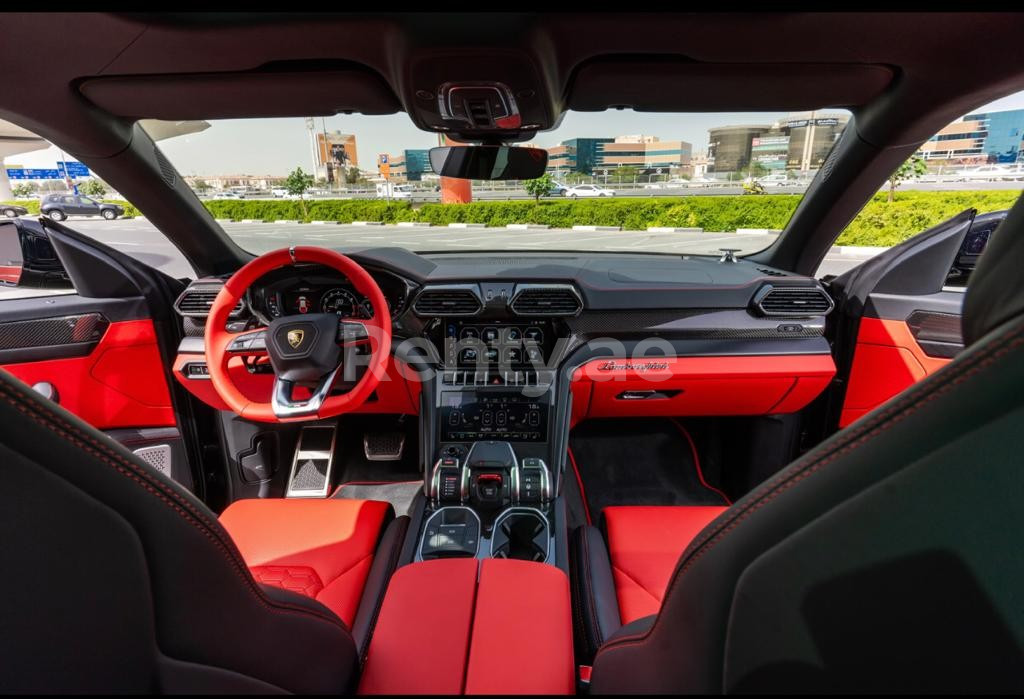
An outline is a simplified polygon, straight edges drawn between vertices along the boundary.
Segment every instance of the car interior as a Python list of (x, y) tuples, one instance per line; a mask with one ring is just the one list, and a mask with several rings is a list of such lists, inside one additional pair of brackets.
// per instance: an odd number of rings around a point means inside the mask
[[(373, 13), (26, 13), (6, 15), (0, 117), (57, 144), (117, 188), (180, 251), (195, 273), (178, 279), (89, 236), (63, 215), (0, 219), (0, 283), (67, 287), (68, 294), (0, 300), (0, 527), (5, 575), (0, 577), (0, 691), (42, 693), (615, 694), (773, 692), (1024, 692), (1024, 466), (1017, 443), (1024, 416), (1024, 200), (1003, 212), (966, 210), (838, 275), (815, 274), (840, 233), (919, 145), (961, 114), (1024, 88), (1019, 46), (1024, 16), (1011, 13)], [(566, 250), (430, 252), (389, 244), (335, 248), (304, 241), (256, 255), (228, 236), (140, 122), (394, 114), (460, 145), (438, 149), (434, 170), (446, 179), (528, 179), (542, 173), (547, 154), (520, 145), (559, 125), (567, 113), (845, 109), (852, 118), (774, 243), (754, 254), (686, 255)], [(38, 37), (57, 35), (61, 53), (34, 51)]]

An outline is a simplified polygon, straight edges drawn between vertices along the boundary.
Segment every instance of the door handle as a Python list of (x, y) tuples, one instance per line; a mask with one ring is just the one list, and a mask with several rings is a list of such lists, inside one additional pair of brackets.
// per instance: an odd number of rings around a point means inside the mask
[(649, 390), (628, 390), (622, 392), (615, 397), (619, 400), (639, 400), (662, 399), (668, 399), (674, 397), (683, 391), (679, 390), (667, 390), (663, 391)]

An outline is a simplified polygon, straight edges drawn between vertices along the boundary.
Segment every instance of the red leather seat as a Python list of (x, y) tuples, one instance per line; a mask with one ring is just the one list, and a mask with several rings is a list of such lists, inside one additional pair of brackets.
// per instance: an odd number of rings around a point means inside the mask
[(727, 508), (719, 506), (618, 506), (604, 509), (609, 554), (621, 621), (623, 625), (659, 611), (670, 577), (682, 553), (697, 534)]
[(301, 499), (248, 499), (234, 502), (220, 515), (220, 522), (231, 536), (253, 576), (258, 582), (290, 590), (315, 599), (330, 609), (351, 629), (383, 527), (390, 515), (391, 505), (385, 502), (344, 499), (313, 500)]

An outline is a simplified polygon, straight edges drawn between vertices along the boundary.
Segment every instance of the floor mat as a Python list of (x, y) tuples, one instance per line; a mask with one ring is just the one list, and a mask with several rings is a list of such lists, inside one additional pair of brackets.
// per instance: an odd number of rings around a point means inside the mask
[(380, 483), (350, 483), (341, 485), (332, 497), (338, 498), (385, 501), (391, 503), (397, 516), (410, 514), (413, 501), (418, 492), (422, 492), (423, 486), (423, 480), (404, 482)]
[(689, 442), (679, 428), (669, 420), (645, 418), (641, 420), (589, 420), (573, 430), (570, 437), (570, 448), (582, 482), (590, 515), (596, 524), (604, 507), (623, 505), (720, 505), (729, 504), (723, 495), (705, 484), (695, 462)]

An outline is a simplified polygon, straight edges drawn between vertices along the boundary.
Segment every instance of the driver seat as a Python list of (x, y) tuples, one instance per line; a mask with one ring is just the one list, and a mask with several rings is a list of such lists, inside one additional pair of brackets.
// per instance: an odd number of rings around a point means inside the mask
[(78, 418), (40, 396), (6, 372), (0, 370), (0, 470), (3, 480), (0, 490), (0, 560), (6, 573), (0, 577), (0, 685), (6, 692), (101, 693), (127, 692), (338, 693), (353, 689), (363, 646), (400, 546), (407, 517), (395, 519), (388, 503), (347, 500), (247, 500), (228, 507), (221, 520), (193, 495)]

